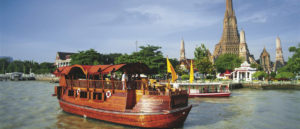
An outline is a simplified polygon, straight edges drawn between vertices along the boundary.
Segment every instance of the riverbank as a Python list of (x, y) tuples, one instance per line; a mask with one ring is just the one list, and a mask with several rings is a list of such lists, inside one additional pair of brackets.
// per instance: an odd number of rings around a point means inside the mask
[(277, 90), (275, 89), (282, 90), (286, 89), (293, 90), (300, 90), (300, 84), (298, 83), (231, 83), (230, 86), (231, 89), (237, 89), (246, 88), (253, 89), (270, 90)]
[(55, 76), (52, 74), (39, 74), (35, 76), (36, 80), (38, 81), (42, 81), (55, 82), (59, 82), (59, 78)]
[[(287, 89), (296, 90), (300, 90), (300, 82), (298, 81), (262, 81), (244, 82), (236, 82), (229, 80), (224, 81), (220, 81), (212, 80), (214, 81), (208, 80), (198, 80), (194, 82), (193, 85), (201, 84), (202, 85), (206, 83), (207, 84), (216, 83), (227, 84), (225, 85), (229, 84), (231, 90), (244, 88), (253, 89), (270, 90), (275, 89), (273, 90), (280, 89), (284, 90)], [(183, 81), (181, 80), (176, 82), (179, 84), (186, 84), (184, 85), (191, 84), (187, 81)]]

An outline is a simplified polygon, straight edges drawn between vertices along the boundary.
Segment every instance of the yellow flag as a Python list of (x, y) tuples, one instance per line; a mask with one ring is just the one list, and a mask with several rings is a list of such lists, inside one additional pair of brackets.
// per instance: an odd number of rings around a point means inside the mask
[(190, 83), (193, 83), (194, 79), (194, 72), (192, 60), (191, 60), (190, 73)]
[(171, 73), (172, 77), (172, 83), (173, 83), (177, 80), (177, 76), (175, 71), (173, 67), (168, 58), (167, 56), (167, 72), (170, 73)]

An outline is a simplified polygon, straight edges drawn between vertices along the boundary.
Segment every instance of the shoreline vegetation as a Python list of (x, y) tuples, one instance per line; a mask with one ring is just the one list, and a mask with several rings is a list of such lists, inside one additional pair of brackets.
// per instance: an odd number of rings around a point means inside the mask
[[(146, 46), (140, 46), (138, 51), (128, 54), (110, 53), (112, 54), (101, 54), (93, 49), (88, 50), (79, 52), (71, 56), (71, 65), (75, 64), (86, 65), (113, 64), (130, 63), (143, 63), (147, 65), (152, 72), (150, 78), (161, 79), (166, 79), (167, 76), (166, 71), (166, 58), (161, 51), (161, 47), (157, 46), (148, 45)], [(235, 67), (239, 66), (242, 61), (239, 57), (232, 55), (227, 55), (225, 54), (216, 60), (216, 64), (212, 64), (209, 59), (208, 49), (202, 43), (200, 47), (196, 47), (194, 52), (195, 56), (195, 65), (194, 69), (197, 69), (198, 74), (202, 74), (201, 80), (205, 79), (216, 80), (216, 75), (223, 72), (227, 70), (233, 71)], [(258, 60), (258, 64), (251, 64), (251, 67), (256, 68), (258, 70), (253, 76), (255, 80), (267, 80), (268, 83), (273, 82), (290, 81), (294, 81), (299, 80), (300, 70), (300, 44), (296, 47), (290, 47), (289, 50), (293, 54), (288, 60), (285, 66), (284, 66), (276, 72), (268, 73), (264, 72)], [(21, 72), (25, 74), (33, 73), (38, 75), (39, 74), (48, 74), (53, 72), (57, 67), (52, 63), (47, 62), (39, 63), (32, 61), (19, 61), (21, 60), (10, 61), (9, 58), (0, 58), (0, 74), (12, 72)], [(182, 68), (181, 63), (175, 58), (169, 58), (171, 63), (174, 67), (177, 74), (182, 80), (189, 79), (189, 69)], [(41, 77), (40, 81), (41, 80), (50, 80), (46, 77)]]

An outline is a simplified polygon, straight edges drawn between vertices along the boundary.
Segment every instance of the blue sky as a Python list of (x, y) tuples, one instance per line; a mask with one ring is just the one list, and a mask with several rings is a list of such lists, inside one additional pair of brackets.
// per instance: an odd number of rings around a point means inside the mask
[[(132, 53), (135, 49), (135, 42), (138, 41), (138, 45), (156, 45), (161, 46), (164, 54), (174, 58), (179, 58), (180, 39), (185, 39), (186, 54), (188, 58), (194, 58), (193, 54), (195, 47), (203, 43), (213, 52), (215, 44), (219, 42), (222, 32), (222, 26), (225, 8), (225, 0), (87, 0), (0, 0), (0, 56), (10, 56), (15, 59), (54, 62), (57, 51), (75, 52), (92, 48), (101, 53)], [(250, 52), (257, 60), (265, 45), (272, 58), (275, 59), (275, 40), (278, 35), (281, 39), (285, 60), (291, 55), (288, 51), (288, 47), (297, 45), (300, 41), (300, 0), (233, 0), (234, 8), (236, 13), (239, 29), (243, 28), (246, 33), (246, 39)]]

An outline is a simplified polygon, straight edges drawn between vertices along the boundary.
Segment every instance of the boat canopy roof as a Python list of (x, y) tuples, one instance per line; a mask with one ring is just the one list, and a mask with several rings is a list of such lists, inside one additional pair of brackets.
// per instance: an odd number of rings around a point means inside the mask
[(126, 71), (128, 75), (129, 74), (142, 74), (140, 73), (148, 74), (150, 70), (148, 66), (142, 63), (131, 63), (129, 64), (108, 65), (75, 65), (57, 68), (53, 73), (54, 74), (57, 76), (73, 74), (78, 73), (82, 73), (87, 76), (87, 75), (91, 75), (108, 74), (111, 72), (114, 72), (119, 70), (122, 71)]
[(101, 73), (101, 71), (106, 69), (112, 65), (95, 65), (91, 67), (88, 72), (90, 75), (96, 75)]

